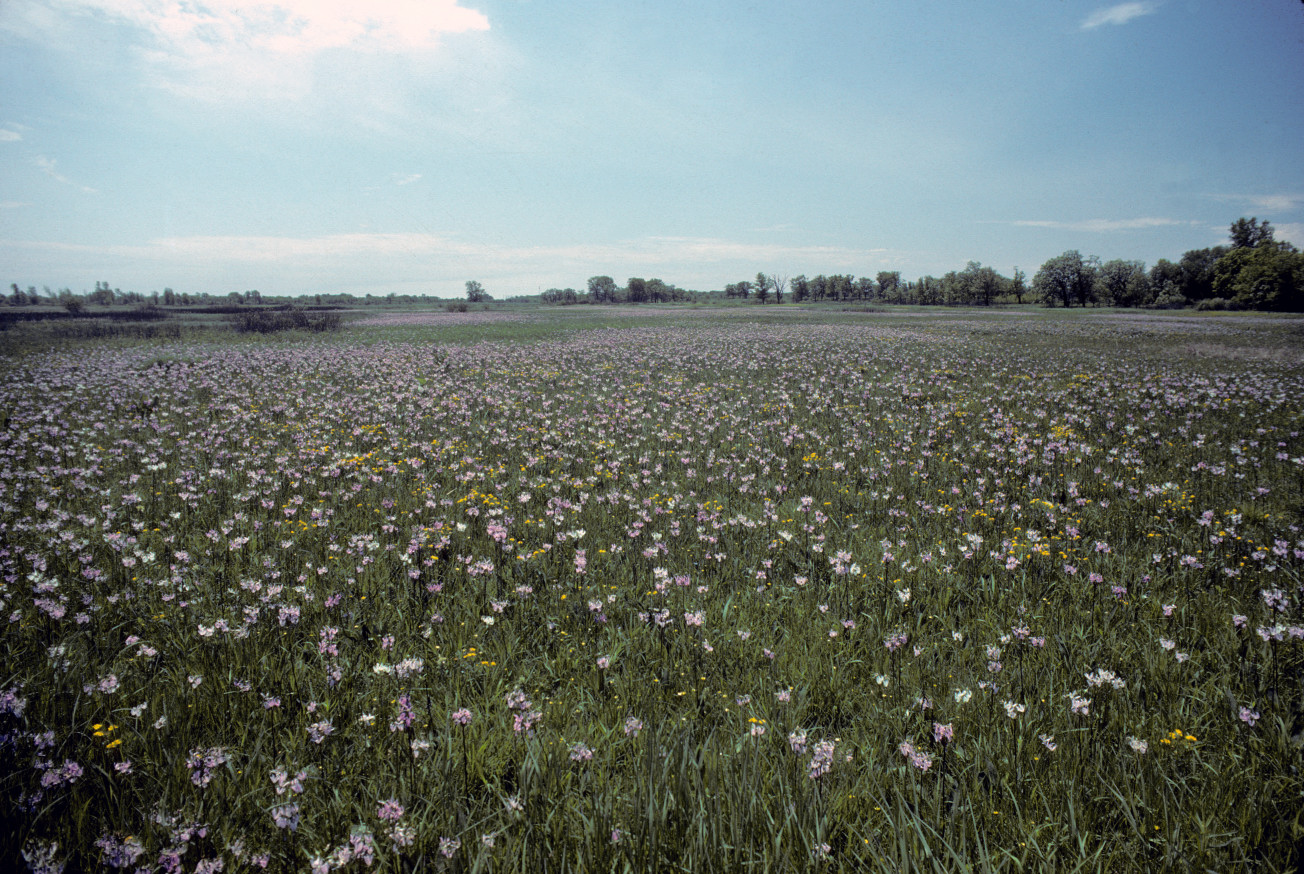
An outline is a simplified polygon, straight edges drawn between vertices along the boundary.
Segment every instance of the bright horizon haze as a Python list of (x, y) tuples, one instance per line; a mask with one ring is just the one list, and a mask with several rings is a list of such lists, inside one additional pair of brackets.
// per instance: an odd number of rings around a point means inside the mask
[(1244, 215), (1269, 220), (1281, 238), (1304, 246), (1304, 5), (1296, 0), (1147, 0), (1112, 4), (1063, 0), (896, 2), (541, 2), (537, 0), (272, 0), (4, 0), (0, 10), (0, 282), (90, 291), (98, 280), (129, 291), (402, 294), (460, 297), (472, 278), (496, 298), (585, 285), (592, 275), (656, 277), (685, 289), (710, 290), (763, 273), (941, 275), (976, 259), (1009, 276), (1073, 248), (1098, 257), (1154, 261), (1226, 241), (1228, 224)]

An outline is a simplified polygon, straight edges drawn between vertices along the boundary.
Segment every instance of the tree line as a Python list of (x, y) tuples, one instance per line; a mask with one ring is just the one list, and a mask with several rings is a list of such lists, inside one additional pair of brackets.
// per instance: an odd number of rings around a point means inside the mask
[[(927, 275), (908, 282), (899, 271), (880, 271), (873, 277), (842, 274), (789, 277), (762, 273), (712, 292), (688, 291), (658, 278), (630, 277), (622, 287), (609, 275), (591, 276), (585, 290), (551, 288), (536, 296), (512, 297), (507, 301), (539, 301), (551, 305), (704, 302), (724, 299), (766, 304), (834, 302), (956, 306), (986, 306), (998, 303), (1039, 303), (1046, 306), (1185, 307), (1304, 312), (1304, 253), (1288, 242), (1277, 240), (1270, 222), (1251, 217), (1231, 223), (1228, 244), (1186, 251), (1177, 262), (1162, 258), (1148, 269), (1142, 261), (1118, 259), (1107, 261), (1071, 249), (1044, 262), (1030, 281), (1017, 266), (1009, 277), (975, 260), (940, 277)], [(115, 288), (101, 280), (92, 293), (77, 295), (65, 288), (55, 292), (12, 284), (10, 295), (0, 294), (0, 306), (61, 305), (76, 313), (89, 304), (106, 306), (127, 304), (168, 306), (296, 304), (311, 306), (404, 305), (431, 304), (431, 299), (421, 295), (321, 294), (292, 297), (263, 296), (257, 289), (224, 295), (175, 293), (170, 287), (147, 295)], [(488, 303), (494, 300), (479, 281), (466, 282), (467, 303)]]
[(1188, 251), (1176, 262), (1162, 258), (1148, 269), (1143, 261), (1118, 259), (1106, 261), (1071, 250), (1045, 261), (1030, 280), (1017, 266), (1009, 277), (975, 260), (940, 277), (926, 275), (910, 282), (898, 271), (880, 271), (874, 277), (843, 274), (790, 277), (758, 273), (755, 277), (726, 285), (722, 292), (686, 292), (658, 280), (631, 279), (623, 289), (608, 275), (589, 278), (587, 296), (572, 289), (551, 289), (541, 295), (542, 302), (554, 304), (648, 302), (725, 299), (767, 303), (844, 302), (954, 306), (986, 306), (998, 303), (1039, 303), (1048, 307), (1097, 306), (1168, 308), (1194, 306), (1204, 309), (1244, 309), (1304, 312), (1304, 253), (1288, 242), (1276, 240), (1271, 223), (1243, 217), (1230, 225), (1228, 244)]

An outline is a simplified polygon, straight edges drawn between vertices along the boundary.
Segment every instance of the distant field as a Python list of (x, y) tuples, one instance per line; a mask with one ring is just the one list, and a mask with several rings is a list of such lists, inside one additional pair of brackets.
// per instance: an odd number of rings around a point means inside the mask
[(465, 312), (343, 312), (343, 329), (236, 335), (218, 314), (86, 336), (45, 323), (10, 326), (0, 362), (0, 603), (7, 618), (0, 669), (0, 868), (196, 871), (910, 871), (1297, 871), (1304, 861), (1304, 319), (1226, 314), (732, 307), (495, 308)]

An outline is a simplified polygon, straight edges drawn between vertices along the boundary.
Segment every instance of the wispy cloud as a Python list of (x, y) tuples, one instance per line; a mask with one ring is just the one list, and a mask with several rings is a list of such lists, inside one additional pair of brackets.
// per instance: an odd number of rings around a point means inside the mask
[(474, 277), (515, 293), (534, 292), (537, 284), (577, 284), (594, 275), (661, 277), (684, 287), (709, 288), (763, 270), (862, 272), (900, 265), (901, 255), (890, 250), (798, 245), (775, 246), (713, 238), (649, 237), (599, 244), (527, 246), (469, 241), (427, 233), (357, 233), (302, 237), (276, 236), (194, 236), (162, 238), (139, 244), (102, 246), (71, 243), (0, 240), (0, 258), (19, 263), (72, 265), (135, 272), (145, 263), (159, 275), (158, 283), (178, 286), (184, 277), (222, 275), (238, 285), (242, 281), (300, 291), (353, 288), (371, 292), (380, 287), (425, 287), (459, 294), (463, 280)]
[(1273, 225), (1275, 233), (1274, 234), (1275, 239), (1289, 242), (1300, 247), (1304, 247), (1304, 223), (1284, 223)]
[(311, 53), (326, 49), (350, 47), (393, 51), (429, 48), (437, 44), (443, 34), (490, 29), (485, 14), (458, 5), (458, 0), (376, 0), (363, 4), (348, 0), (207, 0), (203, 4), (176, 0), (61, 0), (63, 6), (131, 24), (150, 32), (160, 47), (167, 51), (220, 50), (224, 48), (246, 47), (283, 54)]
[(444, 36), (490, 30), (489, 20), (482, 12), (459, 5), (459, 0), (294, 0), (84, 0), (49, 0), (45, 3), (19, 5), (6, 29), (30, 39), (63, 45), (71, 34), (89, 27), (101, 32), (108, 25), (127, 37), (131, 55), (141, 63), (149, 85), (193, 98), (227, 101), (252, 95), (296, 101), (308, 92), (317, 60), (329, 51), (348, 50), (377, 58), (434, 54)]
[(21, 133), (11, 130), (0, 128), (0, 142), (13, 142), (20, 141), (22, 138)]
[(1152, 228), (1184, 226), (1196, 226), (1200, 222), (1154, 217), (1143, 217), (1128, 219), (1094, 219), (1078, 221), (1031, 220), (1020, 220), (1004, 222), (1013, 226), (1043, 228), (1105, 233)]
[(16, 209), (30, 206), (31, 204), (27, 202), (13, 201), (0, 201), (0, 209)]
[(1081, 24), (1081, 28), (1085, 30), (1093, 29), (1105, 25), (1123, 25), (1136, 18), (1156, 12), (1159, 4), (1155, 2), (1126, 2), (1096, 10), (1086, 17)]
[(418, 173), (412, 174), (392, 174), (391, 180), (395, 186), (405, 186), (417, 182), (422, 178), (422, 174)]
[(1241, 205), (1246, 208), (1269, 212), (1286, 212), (1295, 210), (1304, 205), (1304, 195), (1283, 193), (1273, 194), (1249, 194), (1215, 195), (1215, 199), (1222, 201)]
[(78, 188), (85, 193), (96, 193), (96, 190), (73, 181), (58, 171), (56, 160), (43, 155), (36, 155), (31, 160), (32, 165), (51, 178), (60, 183)]

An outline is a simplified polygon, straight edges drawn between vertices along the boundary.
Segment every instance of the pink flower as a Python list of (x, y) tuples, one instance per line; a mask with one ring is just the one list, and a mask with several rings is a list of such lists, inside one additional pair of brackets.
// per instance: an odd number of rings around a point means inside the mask
[(466, 708), (461, 708), (453, 713), (451, 718), (454, 723), (463, 726), (467, 726), (472, 721), (472, 714), (470, 710)]
[(1259, 713), (1247, 707), (1242, 706), (1239, 711), (1239, 718), (1248, 725), (1252, 727), (1260, 717)]

